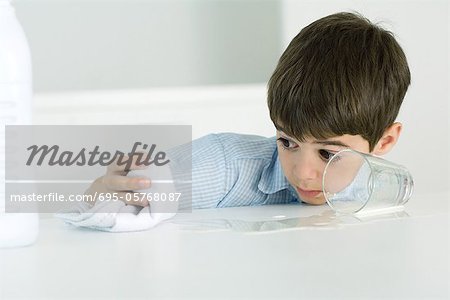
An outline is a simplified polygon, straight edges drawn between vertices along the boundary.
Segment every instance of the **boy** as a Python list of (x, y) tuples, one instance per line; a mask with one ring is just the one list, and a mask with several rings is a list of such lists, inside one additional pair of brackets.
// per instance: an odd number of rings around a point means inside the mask
[[(361, 152), (382, 155), (390, 151), (397, 141), (403, 126), (395, 120), (410, 82), (410, 74), (405, 55), (392, 35), (361, 16), (351, 13), (337, 13), (318, 20), (305, 27), (291, 42), (281, 57), (268, 85), (268, 102), (271, 118), (277, 130), (276, 137), (272, 138), (226, 133), (205, 136), (192, 143), (192, 208), (205, 208), (250, 205), (277, 204), (299, 201), (315, 205), (324, 204), (325, 200), (321, 191), (322, 175), (326, 163), (339, 149), (350, 148)], [(116, 166), (110, 166), (107, 173), (92, 184), (86, 193), (101, 192), (122, 192), (147, 188), (152, 184), (148, 178), (127, 178), (127, 172)], [(143, 206), (149, 203), (141, 202)]]

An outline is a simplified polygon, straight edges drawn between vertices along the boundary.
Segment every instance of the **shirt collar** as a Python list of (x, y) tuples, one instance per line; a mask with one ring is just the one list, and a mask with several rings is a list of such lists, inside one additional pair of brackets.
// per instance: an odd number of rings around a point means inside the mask
[(258, 189), (262, 192), (266, 194), (272, 194), (277, 192), (281, 190), (289, 188), (290, 185), (285, 176), (281, 167), (281, 164), (279, 160), (277, 148), (276, 147), (270, 163), (263, 170), (260, 180), (258, 184)]

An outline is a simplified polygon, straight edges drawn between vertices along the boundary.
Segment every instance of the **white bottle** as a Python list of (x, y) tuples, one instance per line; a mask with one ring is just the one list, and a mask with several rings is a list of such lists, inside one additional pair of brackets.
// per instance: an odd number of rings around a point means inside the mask
[(10, 247), (23, 246), (31, 244), (36, 240), (38, 233), (39, 218), (37, 213), (5, 213), (5, 184), (5, 167), (4, 146), (5, 125), (24, 124), (31, 124), (31, 105), (32, 91), (31, 58), (27, 41), (24, 32), (17, 19), (13, 8), (10, 3), (10, 0), (0, 0), (0, 241), (0, 247)]

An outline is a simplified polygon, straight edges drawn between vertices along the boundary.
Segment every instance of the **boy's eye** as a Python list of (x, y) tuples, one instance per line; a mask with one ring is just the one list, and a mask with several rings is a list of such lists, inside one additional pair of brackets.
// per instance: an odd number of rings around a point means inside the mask
[(319, 153), (322, 159), (326, 161), (329, 161), (334, 155), (335, 154), (331, 152), (323, 149), (319, 150)]
[(276, 140), (281, 144), (283, 148), (291, 150), (298, 147), (298, 145), (291, 141), (287, 139), (281, 137)]

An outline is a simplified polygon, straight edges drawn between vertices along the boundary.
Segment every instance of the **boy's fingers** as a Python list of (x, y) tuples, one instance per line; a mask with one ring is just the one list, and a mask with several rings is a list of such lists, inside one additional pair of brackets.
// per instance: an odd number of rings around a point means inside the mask
[(118, 175), (109, 175), (107, 176), (103, 176), (103, 183), (107, 190), (116, 191), (127, 191), (147, 189), (152, 185), (150, 179), (143, 177), (138, 177), (132, 178), (124, 176)]
[(138, 158), (138, 156), (136, 155), (132, 157), (132, 162), (129, 166), (127, 162), (128, 162), (129, 156), (124, 156), (121, 165), (119, 165), (117, 160), (110, 164), (107, 168), (107, 174), (125, 175), (131, 170), (140, 169), (144, 169), (148, 167), (142, 164), (138, 165), (135, 164)]

